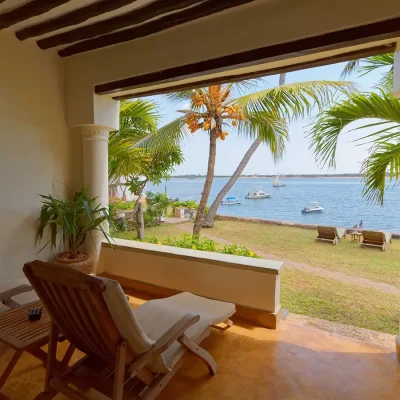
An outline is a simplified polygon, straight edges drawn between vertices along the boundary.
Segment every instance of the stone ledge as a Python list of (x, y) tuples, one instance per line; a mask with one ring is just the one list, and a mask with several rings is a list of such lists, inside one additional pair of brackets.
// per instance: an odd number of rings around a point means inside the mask
[[(293, 222), (274, 220), (262, 219), (260, 218), (228, 216), (226, 215), (217, 215), (215, 220), (224, 221), (232, 221), (247, 222), (271, 225), (297, 227), (302, 229), (313, 230), (317, 229), (318, 225), (312, 224), (297, 223)], [(392, 233), (392, 239), (400, 239), (400, 233)], [(346, 233), (349, 233), (355, 230), (352, 228), (346, 228)]]

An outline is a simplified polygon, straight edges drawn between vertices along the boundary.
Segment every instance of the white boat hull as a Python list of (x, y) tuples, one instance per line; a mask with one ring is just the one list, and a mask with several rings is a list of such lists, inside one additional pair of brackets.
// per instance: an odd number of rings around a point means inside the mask
[(302, 209), (301, 212), (304, 213), (322, 213), (324, 209)]
[(245, 196), (246, 199), (260, 199), (269, 198), (272, 196), (269, 194), (265, 194), (263, 195), (254, 196), (250, 195)]
[(231, 201), (233, 202), (222, 201), (221, 204), (224, 205), (237, 205), (241, 204), (241, 201)]

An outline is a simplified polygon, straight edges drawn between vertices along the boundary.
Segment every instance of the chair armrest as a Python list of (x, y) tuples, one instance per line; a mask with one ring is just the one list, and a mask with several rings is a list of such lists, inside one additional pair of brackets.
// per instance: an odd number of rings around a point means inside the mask
[(13, 296), (23, 293), (28, 292), (33, 290), (32, 286), (28, 284), (22, 284), (7, 290), (0, 292), (0, 301), (10, 300)]
[(163, 352), (176, 340), (191, 326), (198, 322), (200, 320), (200, 316), (193, 313), (188, 313), (183, 317), (176, 323), (166, 332), (159, 338), (149, 351), (155, 354), (159, 354)]
[(129, 370), (132, 378), (138, 374), (141, 369), (153, 358), (157, 356), (163, 352), (175, 341), (181, 337), (188, 328), (196, 323), (200, 320), (200, 316), (193, 313), (188, 313), (177, 322), (159, 338), (149, 351), (143, 354), (136, 360), (130, 365)]

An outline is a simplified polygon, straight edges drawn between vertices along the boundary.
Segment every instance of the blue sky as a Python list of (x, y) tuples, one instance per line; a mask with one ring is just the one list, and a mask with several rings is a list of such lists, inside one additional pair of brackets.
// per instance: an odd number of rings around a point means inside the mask
[[(285, 153), (281, 161), (275, 164), (266, 146), (260, 146), (245, 169), (243, 174), (274, 174), (279, 172), (283, 174), (345, 173), (356, 173), (360, 171), (360, 166), (368, 151), (368, 146), (358, 146), (352, 141), (368, 131), (344, 133), (340, 139), (337, 154), (337, 166), (335, 170), (324, 168), (317, 164), (309, 148), (309, 140), (305, 138), (310, 120), (306, 118), (290, 125), (289, 133), (290, 139)], [(208, 146), (208, 135), (204, 132), (199, 130), (182, 144), (185, 162), (175, 169), (175, 174), (205, 174), (207, 168)], [(248, 148), (251, 144), (251, 140), (237, 137), (233, 131), (224, 142), (218, 139), (215, 175), (231, 175)], [(288, 73), (286, 79), (286, 83), (314, 80), (338, 80), (345, 64), (341, 63), (296, 72)], [(162, 96), (148, 97), (158, 103), (162, 116), (161, 125), (167, 123), (181, 115), (175, 110), (185, 108), (185, 104), (172, 103)], [(380, 79), (380, 72), (374, 72), (362, 77), (353, 76), (347, 79), (357, 83), (362, 90), (369, 90)], [(265, 77), (265, 81), (257, 90), (278, 85), (278, 76)], [(352, 124), (352, 128), (358, 125)]]

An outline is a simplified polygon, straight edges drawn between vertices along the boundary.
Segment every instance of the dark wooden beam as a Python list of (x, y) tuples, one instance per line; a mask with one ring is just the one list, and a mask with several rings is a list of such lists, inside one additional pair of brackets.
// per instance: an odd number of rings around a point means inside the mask
[(155, 89), (117, 96), (113, 97), (114, 100), (123, 100), (163, 94), (175, 92), (213, 85), (221, 84), (229, 82), (237, 82), (245, 80), (280, 74), (328, 65), (357, 59), (396, 51), (396, 42), (391, 44), (373, 47), (328, 57), (325, 57), (310, 61), (274, 68), (265, 69), (241, 74), (227, 74), (222, 77), (212, 78), (198, 81), (194, 83), (178, 84), (171, 87)]
[(124, 79), (95, 86), (95, 93), (100, 94), (110, 94), (132, 88), (144, 87), (157, 83), (173, 82), (183, 76), (188, 77), (213, 72), (220, 72), (229, 69), (281, 60), (332, 50), (389, 39), (397, 39), (400, 35), (400, 17), (388, 20), (311, 37), (260, 48), (185, 65), (171, 68), (139, 76)]
[(70, 1), (70, 0), (33, 0), (28, 3), (7, 12), (0, 14), (0, 29), (4, 29), (20, 22), (36, 16), (42, 15), (52, 9), (57, 7)]
[[(109, 19), (78, 28), (70, 31), (58, 34), (38, 41), (39, 48), (45, 49), (71, 43), (89, 39), (98, 36), (106, 34), (126, 27), (130, 27), (167, 13), (177, 11), (201, 2), (203, 0), (158, 0), (139, 8)], [(69, 19), (67, 14), (64, 23)], [(48, 21), (49, 25), (53, 21)]]
[[(208, 0), (189, 8), (187, 8), (180, 12), (175, 13), (136, 27), (116, 32), (80, 42), (65, 48), (59, 51), (60, 56), (64, 57), (125, 42), (130, 41), (157, 33), (176, 26), (229, 9), (235, 7), (255, 1), (253, 0)], [(45, 39), (37, 42), (41, 48), (49, 48), (49, 42)], [(52, 42), (50, 47), (56, 46), (60, 44), (59, 42)], [(157, 5), (160, 1), (157, 1), (153, 4)], [(186, 4), (189, 1), (185, 0)]]
[(16, 33), (17, 39), (24, 40), (29, 38), (38, 36), (64, 28), (82, 23), (89, 19), (105, 13), (113, 11), (136, 2), (138, 0), (100, 0), (100, 1), (93, 3), (60, 16), (26, 28), (22, 29)]

